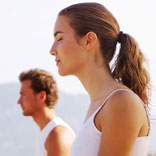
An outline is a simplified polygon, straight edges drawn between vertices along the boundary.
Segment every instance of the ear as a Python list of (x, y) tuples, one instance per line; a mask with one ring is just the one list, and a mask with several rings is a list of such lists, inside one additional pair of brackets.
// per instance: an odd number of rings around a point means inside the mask
[(42, 92), (38, 93), (38, 100), (41, 102), (46, 102), (47, 95), (45, 91), (40, 91)]
[(93, 32), (88, 32), (85, 36), (85, 45), (88, 50), (90, 50), (93, 46), (94, 48), (94, 46), (97, 42), (97, 35)]

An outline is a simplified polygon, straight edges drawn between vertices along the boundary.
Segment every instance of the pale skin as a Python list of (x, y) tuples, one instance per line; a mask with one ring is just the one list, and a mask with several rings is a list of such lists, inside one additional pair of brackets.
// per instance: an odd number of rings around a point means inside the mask
[[(46, 125), (49, 121), (53, 120), (56, 116), (54, 109), (50, 109), (47, 105), (45, 101), (46, 101), (46, 92), (44, 91), (39, 92), (41, 93), (34, 94), (33, 90), (30, 88), (31, 80), (24, 80), (21, 85), (20, 96), (19, 101), (18, 99), (18, 104), (20, 104), (23, 110), (23, 115), (27, 116), (31, 116), (40, 128), (42, 130)], [(71, 146), (74, 140), (74, 137), (71, 131), (65, 127), (63, 126), (58, 126), (52, 130), (47, 138), (46, 142), (45, 143), (45, 148), (47, 151), (47, 156), (69, 156)]]
[[(76, 37), (75, 31), (70, 27), (68, 17), (64, 16), (58, 16), (54, 29), (54, 34), (55, 40), (50, 52), (50, 53), (56, 57), (56, 63), (58, 67), (58, 71), (60, 75), (74, 75), (78, 77), (81, 82), (88, 93), (90, 97), (91, 102), (87, 113), (85, 121), (90, 117), (103, 102), (106, 97), (114, 90), (120, 88), (124, 89), (128, 89), (127, 87), (117, 82), (113, 79), (102, 55), (100, 50), (99, 41), (95, 33), (93, 32), (88, 32), (85, 36), (81, 37)], [(130, 92), (119, 91), (112, 96), (106, 103), (104, 107), (98, 112), (95, 118), (94, 123), (97, 129), (101, 131), (102, 134), (98, 156), (112, 156), (116, 155), (121, 156), (129, 156), (137, 137), (147, 136), (149, 128), (147, 115), (144, 108), (142, 103), (138, 97), (134, 94)]]

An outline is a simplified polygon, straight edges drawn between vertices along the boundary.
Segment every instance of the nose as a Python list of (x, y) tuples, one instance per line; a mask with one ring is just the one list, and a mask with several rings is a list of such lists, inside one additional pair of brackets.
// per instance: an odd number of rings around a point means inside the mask
[(19, 98), (17, 102), (17, 104), (21, 104), (21, 98)]
[(50, 54), (54, 56), (58, 55), (57, 54), (57, 51), (54, 44), (53, 44), (50, 50)]

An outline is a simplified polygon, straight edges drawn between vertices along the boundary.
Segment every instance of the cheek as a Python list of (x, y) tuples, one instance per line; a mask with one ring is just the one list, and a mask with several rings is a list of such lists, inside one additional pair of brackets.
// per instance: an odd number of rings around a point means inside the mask
[(28, 103), (31, 101), (31, 98), (28, 97), (24, 97), (23, 100), (23, 102)]
[(85, 52), (82, 46), (77, 43), (76, 41), (72, 40), (70, 40), (66, 41), (68, 40), (64, 41), (58, 46), (58, 50), (59, 56), (61, 60), (61, 64), (57, 67), (59, 67), (58, 73), (59, 71), (59, 74), (63, 76), (65, 75), (69, 75), (77, 73), (80, 69), (82, 69), (86, 61), (86, 57)]
[(61, 44), (63, 45), (60, 47), (60, 52), (62, 52), (62, 55), (65, 57), (66, 56), (70, 58), (71, 57), (78, 57), (80, 49), (80, 48), (77, 44), (77, 43), (69, 41), (67, 41)]

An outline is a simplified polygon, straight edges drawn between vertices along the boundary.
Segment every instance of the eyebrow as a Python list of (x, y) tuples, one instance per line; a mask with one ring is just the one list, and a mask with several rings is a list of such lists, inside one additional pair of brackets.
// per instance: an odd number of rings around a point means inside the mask
[(62, 33), (64, 32), (60, 31), (57, 31), (54, 33), (54, 37), (56, 37), (57, 34)]

